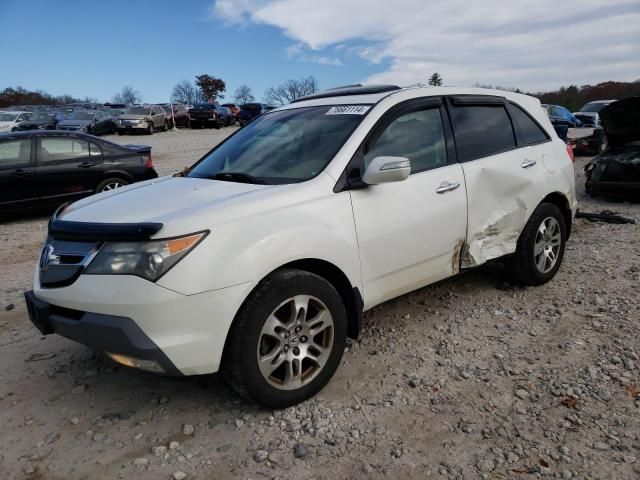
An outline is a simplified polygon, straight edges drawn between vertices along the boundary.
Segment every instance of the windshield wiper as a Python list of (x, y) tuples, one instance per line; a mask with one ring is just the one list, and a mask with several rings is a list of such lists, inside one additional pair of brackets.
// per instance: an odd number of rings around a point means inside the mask
[(205, 178), (216, 180), (235, 182), (241, 183), (256, 184), (267, 184), (264, 180), (260, 179), (248, 174), (240, 172), (220, 172), (210, 175)]

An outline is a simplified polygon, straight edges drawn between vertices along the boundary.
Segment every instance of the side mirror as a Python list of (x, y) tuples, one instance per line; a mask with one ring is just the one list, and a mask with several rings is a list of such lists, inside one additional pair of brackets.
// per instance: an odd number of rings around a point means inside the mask
[(404, 157), (384, 156), (380, 156), (373, 159), (366, 169), (362, 178), (364, 183), (371, 185), (394, 182), (403, 181), (411, 174), (411, 164), (409, 159)]

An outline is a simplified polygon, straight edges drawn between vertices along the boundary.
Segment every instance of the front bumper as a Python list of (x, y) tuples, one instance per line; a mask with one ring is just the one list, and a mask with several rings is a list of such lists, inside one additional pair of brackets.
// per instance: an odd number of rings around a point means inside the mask
[(124, 355), (130, 358), (152, 362), (160, 368), (155, 371), (170, 375), (181, 375), (181, 373), (157, 345), (130, 318), (75, 310), (56, 306), (38, 299), (31, 290), (24, 293), (29, 315), (33, 324), (45, 335), (56, 333), (60, 335), (88, 346), (96, 350)]
[[(158, 352), (167, 358), (159, 364), (168, 372), (185, 375), (206, 374), (218, 371), (228, 331), (236, 313), (253, 286), (248, 283), (191, 295), (185, 295), (138, 277), (123, 275), (81, 275), (70, 285), (59, 288), (41, 288), (39, 268), (35, 267), (33, 292), (28, 295), (31, 300), (30, 315), (33, 323), (44, 333), (57, 333), (99, 350), (111, 353), (158, 361)], [(104, 334), (108, 328), (122, 333)], [(44, 308), (33, 308), (38, 305)]]

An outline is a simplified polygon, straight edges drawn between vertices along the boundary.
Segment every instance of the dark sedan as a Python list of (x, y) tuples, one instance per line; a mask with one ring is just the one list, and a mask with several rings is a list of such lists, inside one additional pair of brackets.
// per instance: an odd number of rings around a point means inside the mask
[(116, 129), (115, 120), (111, 115), (105, 112), (94, 110), (76, 110), (67, 119), (63, 120), (57, 124), (56, 129), (68, 131), (78, 131), (98, 135), (107, 133), (114, 134)]
[(27, 120), (20, 123), (17, 127), (17, 131), (34, 130), (55, 130), (57, 123), (62, 119), (62, 115), (55, 112), (36, 112)]
[(157, 178), (157, 173), (153, 167), (150, 147), (145, 145), (119, 145), (82, 133), (58, 131), (15, 132), (0, 134), (0, 215), (42, 206), (53, 206), (85, 196), (118, 188), (135, 182)]

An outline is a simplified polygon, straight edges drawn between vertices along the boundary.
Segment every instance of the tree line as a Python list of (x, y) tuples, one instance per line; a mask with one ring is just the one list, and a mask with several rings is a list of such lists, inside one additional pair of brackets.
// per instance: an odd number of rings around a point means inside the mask
[[(576, 111), (587, 102), (600, 99), (620, 99), (640, 95), (640, 80), (633, 82), (606, 81), (595, 85), (590, 85), (561, 87), (557, 90), (544, 92), (525, 92), (517, 88), (475, 84), (478, 87), (493, 88), (527, 94), (539, 98), (542, 103), (563, 105), (571, 111)], [(173, 87), (171, 96), (172, 101), (191, 104), (224, 99), (226, 91), (226, 82), (214, 75), (203, 74), (195, 77), (194, 81), (182, 80)], [(41, 90), (31, 91), (19, 86), (14, 88), (10, 87), (0, 91), (0, 108), (15, 105), (56, 105), (72, 103), (97, 103), (97, 99), (86, 97), (81, 99), (68, 95), (53, 96)], [(298, 98), (319, 92), (318, 80), (313, 75), (298, 79), (290, 79), (277, 86), (267, 88), (262, 102), (278, 106), (285, 105)], [(112, 99), (113, 103), (133, 104), (142, 102), (142, 95), (131, 86), (124, 86)], [(251, 88), (245, 83), (236, 88), (232, 95), (232, 101), (239, 105), (256, 101)], [(442, 76), (436, 72), (429, 77), (426, 83), (433, 86), (439, 86), (443, 84)]]

